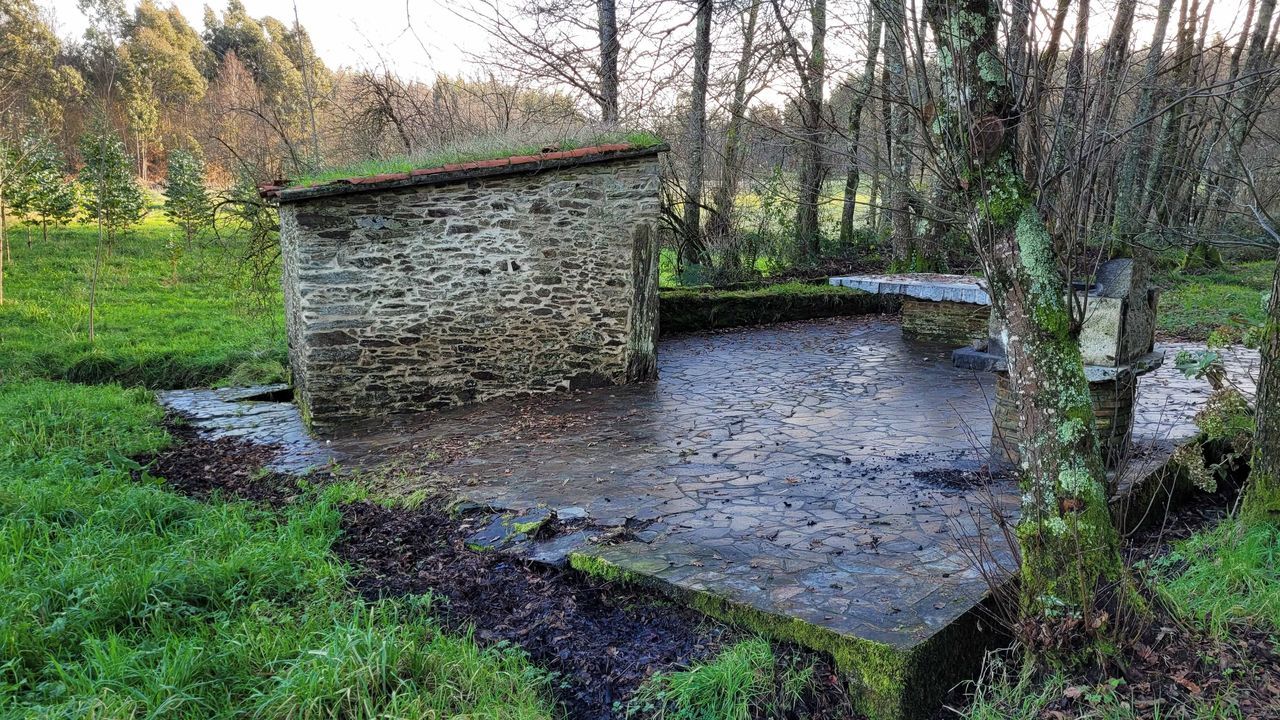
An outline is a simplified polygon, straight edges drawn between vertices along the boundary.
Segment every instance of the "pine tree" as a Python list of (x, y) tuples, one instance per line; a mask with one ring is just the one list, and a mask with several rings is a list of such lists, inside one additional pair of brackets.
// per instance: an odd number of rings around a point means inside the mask
[(75, 213), (78, 199), (76, 185), (69, 180), (65, 171), (65, 160), (57, 146), (51, 139), (43, 135), (30, 135), (23, 139), (27, 165), (23, 180), (14, 202), (14, 209), (40, 225), (42, 240), (47, 241), (49, 224), (60, 225), (71, 220)]
[(108, 248), (112, 246), (120, 233), (141, 222), (147, 212), (144, 194), (136, 178), (124, 144), (110, 131), (87, 134), (81, 141), (81, 151), (85, 164), (79, 175), (83, 212), (88, 221), (101, 223)]
[(176, 150), (169, 154), (167, 176), (164, 186), (165, 200), (164, 211), (166, 216), (184, 231), (187, 246), (190, 247), (197, 233), (208, 225), (212, 218), (212, 206), (208, 192), (204, 183), (205, 167), (203, 160), (195, 154), (182, 150)]

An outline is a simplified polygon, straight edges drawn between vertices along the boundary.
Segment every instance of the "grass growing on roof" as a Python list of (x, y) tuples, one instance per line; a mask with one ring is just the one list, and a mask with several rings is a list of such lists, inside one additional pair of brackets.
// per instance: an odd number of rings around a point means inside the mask
[(279, 515), (241, 503), (201, 502), (175, 494), (144, 474), (128, 456), (160, 450), (169, 440), (159, 425), (161, 412), (146, 391), (36, 380), (0, 385), (0, 716), (76, 717), (269, 718), (479, 717), (530, 720), (554, 717), (546, 699), (548, 679), (512, 647), (479, 648), (470, 637), (445, 635), (431, 619), (429, 598), (366, 604), (349, 593), (346, 568), (328, 551), (340, 528), (335, 498), (324, 496), (288, 507)]
[(552, 137), (541, 141), (536, 138), (501, 138), (476, 140), (437, 150), (411, 156), (403, 156), (346, 165), (325, 169), (291, 181), (289, 186), (296, 187), (320, 185), (339, 180), (393, 173), (404, 173), (418, 169), (438, 167), (443, 165), (539, 154), (543, 148), (552, 147), (564, 151), (605, 144), (624, 143), (639, 148), (655, 147), (663, 142), (658, 136), (643, 132), (586, 132), (562, 137)]
[[(238, 239), (226, 237), (224, 245), (207, 242), (186, 249), (180, 232), (155, 208), (138, 228), (122, 236), (102, 265), (97, 298), (96, 343), (88, 343), (89, 296), (97, 229), (80, 223), (51, 232), (47, 242), (42, 242), (37, 231), (29, 249), (22, 228), (10, 230), (13, 262), (5, 271), (5, 303), (0, 306), (0, 381), (39, 377), (89, 383), (109, 382), (158, 388), (198, 386), (233, 379), (240, 384), (283, 380), (286, 365), (282, 297), (277, 285), (262, 295), (250, 289), (248, 273), (238, 264)], [(178, 282), (173, 284), (172, 261), (177, 252)]]

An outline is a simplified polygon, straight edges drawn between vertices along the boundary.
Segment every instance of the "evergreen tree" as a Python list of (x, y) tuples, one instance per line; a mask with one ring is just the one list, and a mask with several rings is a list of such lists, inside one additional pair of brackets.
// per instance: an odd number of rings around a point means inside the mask
[(212, 205), (204, 182), (205, 168), (203, 160), (195, 154), (182, 150), (177, 150), (169, 154), (167, 176), (164, 186), (165, 199), (164, 212), (170, 220), (183, 229), (188, 247), (192, 244), (195, 235), (209, 224), (212, 218)]
[(45, 135), (30, 135), (23, 140), (27, 165), (23, 180), (14, 201), (14, 210), (40, 225), (42, 239), (47, 241), (49, 224), (60, 225), (69, 221), (75, 214), (77, 202), (76, 186), (67, 178), (64, 159), (56, 144)]
[(146, 214), (145, 196), (133, 172), (133, 168), (123, 143), (110, 131), (99, 131), (85, 136), (81, 142), (81, 152), (85, 163), (78, 176), (84, 214), (87, 220), (100, 223), (105, 235), (107, 246), (111, 247), (119, 233), (139, 223)]

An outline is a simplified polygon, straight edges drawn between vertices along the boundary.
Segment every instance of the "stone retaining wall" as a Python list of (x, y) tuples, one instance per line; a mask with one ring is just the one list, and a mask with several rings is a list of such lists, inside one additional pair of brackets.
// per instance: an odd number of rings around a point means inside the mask
[(317, 429), (363, 417), (436, 408), (506, 396), (647, 380), (656, 377), (659, 186), (657, 153), (657, 149), (581, 157), (549, 167), (533, 165), (465, 173), (383, 188), (355, 185), (345, 194), (280, 193), (286, 315), (295, 395), (310, 425)]

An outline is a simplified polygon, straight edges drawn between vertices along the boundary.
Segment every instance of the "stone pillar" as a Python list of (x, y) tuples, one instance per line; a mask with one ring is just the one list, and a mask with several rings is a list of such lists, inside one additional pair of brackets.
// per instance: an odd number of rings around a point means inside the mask
[[(1124, 369), (1110, 378), (1091, 381), (1089, 385), (1100, 449), (1108, 468), (1115, 468), (1127, 455), (1131, 439), (1138, 380), (1138, 373), (1131, 369)], [(997, 372), (996, 377), (995, 405), (991, 448), (993, 456), (1003, 458), (1016, 465), (1020, 462), (1018, 448), (1021, 440), (1019, 402), (1007, 372)]]

